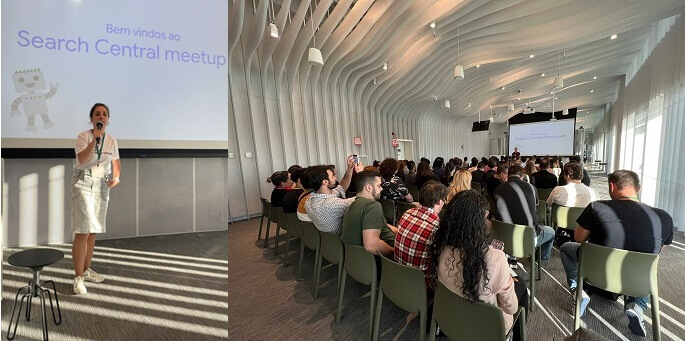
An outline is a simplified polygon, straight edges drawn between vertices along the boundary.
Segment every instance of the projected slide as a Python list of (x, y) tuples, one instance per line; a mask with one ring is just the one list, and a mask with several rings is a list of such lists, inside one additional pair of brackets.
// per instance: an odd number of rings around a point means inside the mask
[(74, 148), (77, 133), (90, 128), (88, 113), (93, 103), (102, 102), (110, 107), (110, 125), (107, 131), (119, 140), (119, 146), (125, 148), (227, 149), (228, 129), (227, 2), (220, 0), (195, 1), (131, 0), (106, 1), (102, 0), (3, 0), (1, 5), (2, 25), (2, 148)]
[(575, 119), (560, 120), (512, 125), (509, 128), (509, 156), (513, 151), (516, 146), (522, 155), (536, 155), (540, 156), (551, 155), (573, 155)]

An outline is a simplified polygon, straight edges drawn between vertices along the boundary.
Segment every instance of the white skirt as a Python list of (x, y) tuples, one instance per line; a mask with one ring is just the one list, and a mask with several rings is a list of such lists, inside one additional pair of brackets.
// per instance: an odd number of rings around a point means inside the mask
[(92, 177), (89, 171), (84, 171), (76, 170), (72, 179), (70, 190), (72, 207), (71, 222), (71, 230), (75, 233), (81, 234), (94, 233), (106, 233), (106, 216), (109, 197), (109, 190), (106, 177)]

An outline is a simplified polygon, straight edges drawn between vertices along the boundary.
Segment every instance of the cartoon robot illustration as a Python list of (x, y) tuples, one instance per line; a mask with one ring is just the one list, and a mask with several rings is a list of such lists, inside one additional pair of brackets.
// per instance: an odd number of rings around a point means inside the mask
[(59, 83), (50, 83), (50, 91), (46, 93), (36, 91), (46, 89), (45, 77), (40, 69), (33, 69), (29, 70), (19, 70), (14, 73), (13, 78), (14, 87), (17, 92), (22, 93), (19, 97), (12, 102), (11, 109), (11, 117), (20, 116), (19, 105), (23, 105), (24, 114), (28, 117), (28, 124), (25, 131), (36, 131), (35, 120), (35, 115), (41, 115), (44, 124), (44, 128), (48, 129), (54, 126), (47, 115), (48, 111), (46, 99), (50, 98), (55, 95)]

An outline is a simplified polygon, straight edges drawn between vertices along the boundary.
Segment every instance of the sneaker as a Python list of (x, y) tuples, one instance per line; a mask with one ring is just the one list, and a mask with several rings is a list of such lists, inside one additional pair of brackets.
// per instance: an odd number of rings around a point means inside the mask
[(100, 283), (104, 281), (104, 276), (97, 273), (91, 269), (90, 268), (84, 272), (82, 277), (83, 277), (87, 280), (98, 283)]
[(626, 305), (625, 313), (628, 318), (629, 322), (628, 326), (631, 331), (635, 334), (644, 337), (646, 336), (646, 331), (643, 319), (643, 312), (641, 307), (635, 305), (635, 303), (630, 303)]
[[(582, 294), (581, 301), (580, 312), (580, 316), (584, 315), (588, 305), (589, 305), (590, 300), (590, 296), (584, 291), (582, 291), (581, 296)], [(575, 289), (571, 289), (571, 297), (573, 310), (575, 313), (576, 295), (576, 289), (574, 288)]]
[(87, 293), (87, 290), (84, 283), (84, 279), (83, 276), (78, 276), (74, 278), (73, 289), (74, 293), (78, 295)]

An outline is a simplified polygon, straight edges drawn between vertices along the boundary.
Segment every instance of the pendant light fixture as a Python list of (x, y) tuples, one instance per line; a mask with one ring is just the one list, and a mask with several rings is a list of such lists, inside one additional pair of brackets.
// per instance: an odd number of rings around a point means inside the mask
[(445, 100), (443, 104), (443, 108), (445, 108), (449, 109), (451, 106), (449, 100)]
[(554, 87), (557, 88), (562, 88), (563, 86), (563, 78), (564, 77), (560, 76), (560, 63), (561, 53), (559, 53), (558, 56), (558, 73), (554, 81)]
[[(464, 77), (464, 70), (462, 66), (463, 65), (458, 64), (454, 69), (454, 78), (457, 79), (463, 79)], [(460, 27), (458, 27), (458, 63), (460, 60)]]
[(274, 38), (279, 38), (279, 33), (278, 28), (274, 22), (274, 14), (273, 1), (270, 1), (271, 9), (271, 14), (270, 16), (271, 18), (269, 27), (270, 31), (270, 36)]
[(382, 69), (384, 70), (388, 70), (388, 65), (386, 61), (383, 65)]
[(310, 18), (312, 25), (313, 43), (313, 47), (309, 48), (308, 59), (309, 63), (313, 66), (317, 66), (321, 67), (324, 63), (322, 55), (320, 49), (316, 48), (316, 42), (313, 19), (313, 10), (311, 5), (310, 10)]
[(508, 107), (508, 111), (514, 111), (515, 109), (514, 104), (509, 104)]

